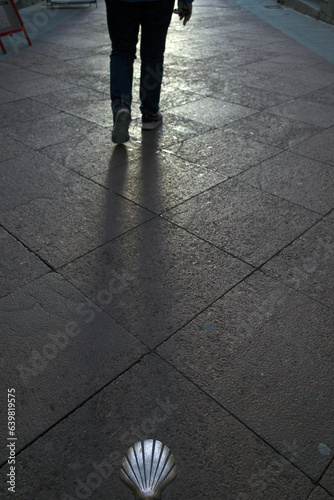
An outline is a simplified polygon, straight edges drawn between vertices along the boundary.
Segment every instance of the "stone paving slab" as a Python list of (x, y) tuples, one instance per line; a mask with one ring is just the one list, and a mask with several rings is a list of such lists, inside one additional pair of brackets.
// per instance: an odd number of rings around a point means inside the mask
[(150, 136), (152, 138), (146, 143), (142, 142), (139, 138), (131, 137), (126, 147), (121, 145), (116, 148), (110, 148), (111, 134), (111, 129), (98, 126), (93, 127), (89, 126), (88, 132), (75, 135), (70, 140), (46, 147), (40, 150), (41, 154), (56, 161), (71, 170), (89, 178), (93, 178), (107, 169), (113, 169), (121, 165), (130, 163), (136, 159), (153, 153), (157, 150), (156, 135)]
[[(151, 213), (122, 198), (99, 185), (70, 172), (55, 162), (46, 164), (44, 156), (33, 153), (30, 157), (16, 158), (0, 164), (6, 180), (6, 190), (3, 188), (2, 211), (3, 226), (6, 228), (39, 256), (54, 267), (59, 267), (125, 232), (152, 217)], [(26, 173), (27, 162), (31, 164), (28, 172)], [(17, 178), (21, 179), (18, 190)]]
[(237, 121), (227, 126), (226, 128), (244, 135), (248, 138), (252, 138), (261, 142), (285, 149), (293, 146), (313, 136), (322, 130), (318, 125), (314, 125), (295, 120), (273, 115), (267, 109), (254, 115), (248, 116)]
[[(147, 436), (161, 439), (173, 449), (179, 468), (179, 477), (162, 496), (167, 500), (216, 499), (245, 500), (327, 500), (334, 497), (333, 388), (332, 217), (333, 115), (333, 28), (294, 14), (273, 0), (195, 0), (193, 17), (185, 28), (174, 15), (168, 37), (161, 108), (165, 124), (154, 132), (141, 132), (138, 93), (140, 62), (135, 60), (131, 139), (126, 146), (113, 146), (110, 141), (109, 68), (110, 47), (104, 6), (76, 9), (69, 21), (57, 26), (50, 19), (31, 45), (0, 59), (0, 111), (4, 122), (0, 132), (1, 206), (1, 233), (8, 246), (3, 258), (5, 296), (0, 301), (6, 334), (0, 346), (1, 393), (14, 382), (18, 389), (18, 444), (17, 495), (24, 500), (68, 500), (90, 498), (129, 500), (134, 496), (118, 479), (120, 460), (129, 445)], [(0, 473), (7, 477), (6, 450), (2, 446)], [(12, 498), (1, 479), (1, 498)], [(24, 384), (19, 374), (26, 374), (31, 384)]]
[(312, 493), (309, 498), (309, 500), (329, 500), (333, 498), (332, 496), (323, 489), (319, 487), (317, 487)]
[(329, 104), (323, 105), (310, 101), (306, 98), (301, 98), (291, 102), (291, 101), (271, 108), (270, 112), (277, 115), (316, 125), (326, 128), (330, 127), (334, 125), (334, 106), (330, 106)]
[(39, 117), (37, 120), (31, 120), (6, 126), (6, 128), (2, 127), (0, 130), (10, 137), (21, 142), (26, 145), (35, 150), (41, 149), (64, 141), (68, 141), (75, 137), (86, 135), (93, 126), (93, 124), (66, 113), (60, 112), (55, 113), (52, 111), (51, 115)]
[(0, 102), (1, 104), (14, 101), (15, 100), (21, 99), (21, 97), (14, 93), (8, 90), (2, 89), (1, 91), (0, 98)]
[(60, 271), (63, 276), (90, 298), (94, 297), (98, 288), (110, 279), (110, 273), (116, 272), (128, 279), (132, 289), (115, 294), (114, 299), (103, 308), (107, 312), (123, 326), (151, 347), (163, 341), (214, 301), (245, 276), (251, 272), (252, 268), (216, 248), (160, 218), (156, 218), (82, 258), (64, 267)]
[[(106, 99), (109, 95), (83, 87), (79, 85), (73, 85), (66, 89), (57, 89), (47, 93), (38, 95), (34, 97), (34, 100), (54, 107), (63, 111), (72, 110), (80, 110), (86, 103), (86, 101), (96, 104), (102, 100)], [(111, 107), (109, 101), (109, 112)]]
[[(324, 67), (320, 64), (326, 64), (325, 59), (315, 54), (309, 53), (302, 55), (301, 53), (297, 60), (292, 54), (285, 54), (281, 55), (278, 50), (275, 57), (268, 58), (267, 56), (258, 61), (250, 62), (249, 59), (245, 62), (243, 69), (249, 71), (260, 72), (261, 74), (268, 75), (276, 74), (278, 75), (294, 73), (296, 69), (309, 68), (318, 70)], [(263, 51), (263, 55), (267, 54)]]
[(307, 140), (302, 142), (291, 148), (291, 152), (295, 152), (307, 157), (322, 161), (330, 165), (334, 165), (334, 159), (332, 147), (333, 142), (334, 138), (334, 126), (328, 129), (320, 132)]
[(5, 134), (0, 132), (0, 145), (1, 161), (9, 160), (17, 156), (23, 156), (23, 155), (31, 152), (29, 148), (25, 146), (20, 142), (10, 138)]
[(78, 85), (73, 85), (68, 88), (63, 90), (55, 90), (45, 94), (41, 94), (34, 97), (34, 100), (51, 106), (79, 117), (98, 124), (102, 126), (111, 126), (112, 120), (110, 101), (109, 94), (92, 90)]
[(53, 89), (67, 88), (71, 85), (67, 82), (65, 82), (55, 78), (43, 76), (39, 76), (39, 77), (29, 81), (23, 86), (19, 83), (15, 83), (9, 84), (9, 88), (16, 93), (24, 97), (33, 97), (40, 94), (48, 92)]
[(45, 104), (35, 102), (30, 99), (19, 99), (11, 102), (0, 104), (0, 128), (6, 127), (13, 123), (26, 121), (33, 120), (37, 119), (42, 116), (51, 115), (58, 111), (52, 108), (52, 107)]
[(276, 0), (234, 0), (234, 3), (248, 10), (273, 27), (298, 42), (305, 52), (307, 48), (322, 55), (333, 63), (334, 57), (333, 44), (328, 42), (334, 41), (334, 31), (331, 25), (316, 20), (293, 10), (285, 8), (281, 5), (277, 6)]
[(253, 186), (319, 213), (325, 215), (334, 208), (334, 200), (333, 196), (334, 188), (334, 169), (329, 165), (288, 152), (284, 152), (273, 157), (250, 169), (239, 177), (239, 179)]
[(27, 48), (23, 48), (19, 51), (10, 54), (10, 64), (17, 67), (28, 69), (33, 69), (38, 66), (44, 64), (52, 64), (52, 62), (55, 62), (55, 58), (50, 55), (36, 53), (34, 49), (39, 42), (36, 40), (31, 47)]
[(305, 98), (315, 103), (326, 104), (330, 106), (334, 106), (334, 85), (330, 85), (330, 86), (318, 90), (306, 95)]
[(163, 216), (167, 219), (254, 266), (259, 266), (320, 219), (320, 215), (240, 182), (235, 179), (230, 179), (222, 184), (207, 191), (167, 212)]
[(245, 280), (193, 321), (158, 348), (158, 352), (186, 376), (216, 399), (229, 411), (315, 480), (319, 479), (334, 455), (333, 430), (333, 366), (332, 362), (333, 350), (332, 338), (333, 312), (313, 301), (275, 281), (258, 273)]
[(167, 110), (176, 106), (180, 106), (188, 103), (189, 102), (198, 100), (201, 97), (194, 93), (187, 91), (180, 91), (176, 92), (174, 89), (170, 91), (164, 91), (161, 96), (160, 102), (160, 106), (162, 110)]
[(139, 120), (133, 122), (130, 127), (130, 131), (134, 139), (156, 148), (167, 148), (176, 143), (181, 143), (185, 140), (195, 137), (211, 129), (210, 125), (203, 122), (174, 114), (174, 109), (164, 113), (163, 124), (159, 129), (152, 132), (148, 131), (141, 131), (141, 124)]
[(294, 288), (328, 306), (334, 308), (333, 294), (334, 288), (333, 260), (334, 246), (334, 217), (333, 216), (324, 218), (284, 250), (277, 256), (264, 265), (263, 270), (271, 276)]
[(19, 288), (49, 271), (49, 267), (36, 257), (36, 255), (23, 246), (21, 243), (2, 228), (0, 228), (0, 240), (1, 256), (0, 267), (0, 297), (4, 296), (18, 288)]
[[(36, 58), (34, 64), (39, 64), (41, 55), (47, 56), (52, 58), (56, 61), (58, 60), (65, 61), (74, 61), (75, 59), (84, 57), (88, 53), (92, 54), (92, 51), (88, 50), (82, 46), (79, 48), (66, 47), (62, 47), (58, 38), (58, 43), (54, 43), (43, 41), (41, 39), (37, 39), (29, 49), (32, 52), (36, 53)], [(101, 48), (95, 47), (94, 53), (98, 53), (106, 50), (105, 47)], [(109, 52), (110, 54), (110, 47)]]
[(228, 177), (233, 176), (270, 157), (281, 152), (281, 149), (250, 139), (245, 138), (243, 135), (227, 130), (211, 130), (206, 133), (197, 136), (191, 139), (186, 140), (169, 148), (172, 151), (179, 157), (185, 160), (195, 162), (203, 167), (220, 173)]
[(198, 121), (202, 122), (208, 125), (215, 125), (217, 128), (237, 120), (239, 118), (251, 115), (257, 111), (249, 108), (245, 108), (235, 104), (225, 102), (208, 97), (203, 99), (199, 102), (189, 103), (180, 107), (173, 108), (173, 113)]
[[(312, 490), (312, 482), (297, 469), (218, 404), (198, 389), (161, 359), (151, 355), (136, 365), (36, 442), (21, 454), (19, 464), (20, 483), (19, 494), (22, 499), (33, 498), (37, 500), (85, 498), (106, 499), (106, 492), (119, 500), (129, 500), (133, 498), (132, 491), (119, 480), (118, 464), (130, 444), (139, 439), (157, 436), (168, 444), (176, 458), (178, 469), (178, 477), (165, 491), (163, 496), (166, 500), (223, 498), (227, 500), (255, 498), (259, 499), (288, 500), (292, 498), (305, 498)], [(93, 423), (88, 427), (88, 420)]]
[(320, 482), (323, 487), (327, 489), (327, 491), (334, 495), (334, 462), (332, 462), (328, 469), (326, 471)]
[(238, 83), (226, 85), (225, 89), (222, 85), (220, 85), (213, 89), (209, 95), (231, 102), (260, 111), (289, 100), (292, 98), (288, 96), (274, 91), (268, 91), (261, 89), (257, 89), (253, 87), (249, 87), (246, 80), (244, 83)]
[(9, 63), (2, 62), (1, 65), (2, 71), (0, 75), (0, 82), (1, 88), (11, 90), (11, 85), (15, 85), (19, 80), (26, 82), (32, 81), (36, 79), (40, 78), (40, 74), (23, 68), (19, 68)]
[(329, 81), (325, 73), (320, 78), (315, 70), (312, 72), (309, 70), (302, 73), (291, 73), (287, 76), (283, 75), (277, 75), (270, 77), (260, 79), (258, 78), (249, 84), (257, 88), (269, 91), (275, 91), (279, 93), (288, 95), (292, 97), (297, 97), (302, 96), (308, 93), (325, 87), (332, 83), (332, 79)]
[[(46, 164), (44, 157), (38, 153), (32, 151), (27, 148), (28, 153), (7, 160), (0, 163), (2, 183), (1, 186), (1, 196), (0, 200), (2, 213), (16, 208), (28, 203), (34, 199), (40, 197), (51, 197), (57, 183), (62, 186), (70, 182), (70, 179), (74, 184), (77, 180), (62, 166), (50, 161)], [(38, 177), (38, 185), (35, 184)]]
[[(1, 392), (6, 393), (8, 387), (15, 387), (19, 405), (18, 451), (36, 439), (48, 429), (53, 426), (130, 366), (148, 350), (143, 345), (101, 310), (98, 304), (110, 300), (115, 289), (121, 289), (127, 286), (118, 275), (112, 276), (105, 288), (100, 287), (93, 303), (62, 278), (54, 273), (40, 278), (0, 300), (2, 336), (6, 349), (1, 358), (2, 367)], [(1, 428), (6, 428), (5, 406), (1, 405)], [(1, 464), (6, 459), (7, 453), (6, 447), (1, 447), (0, 456)]]
[(144, 154), (141, 158), (132, 160), (130, 164), (117, 166), (92, 177), (92, 179), (114, 192), (157, 214), (161, 213), (198, 194), (218, 184), (227, 178), (224, 174), (213, 172), (200, 167), (193, 163), (186, 162), (167, 152), (161, 151), (148, 155)]

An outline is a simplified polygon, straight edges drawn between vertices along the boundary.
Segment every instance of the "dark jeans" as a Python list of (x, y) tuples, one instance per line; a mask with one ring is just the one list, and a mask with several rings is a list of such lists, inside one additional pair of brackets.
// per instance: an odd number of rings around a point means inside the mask
[(160, 92), (163, 72), (163, 62), (166, 37), (172, 14), (174, 4), (174, 0), (158, 0), (150, 2), (129, 2), (117, 0), (106, 0), (108, 26), (112, 47), (110, 59), (110, 92), (113, 111), (125, 104), (131, 107), (132, 95), (133, 63), (136, 56), (136, 46), (138, 39), (139, 26), (141, 25), (141, 42), (140, 46), (141, 66), (140, 91), (141, 109), (143, 113), (151, 112), (156, 113), (159, 108)]

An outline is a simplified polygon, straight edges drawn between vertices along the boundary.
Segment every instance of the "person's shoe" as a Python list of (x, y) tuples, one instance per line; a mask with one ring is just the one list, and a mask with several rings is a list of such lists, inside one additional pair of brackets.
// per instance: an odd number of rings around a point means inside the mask
[(130, 111), (127, 107), (122, 107), (116, 111), (114, 115), (114, 125), (112, 133), (112, 141), (117, 144), (122, 144), (130, 139), (129, 135), (128, 130), (131, 120), (131, 116)]
[(144, 113), (142, 116), (142, 129), (145, 130), (152, 130), (159, 126), (162, 122), (162, 117), (161, 113)]

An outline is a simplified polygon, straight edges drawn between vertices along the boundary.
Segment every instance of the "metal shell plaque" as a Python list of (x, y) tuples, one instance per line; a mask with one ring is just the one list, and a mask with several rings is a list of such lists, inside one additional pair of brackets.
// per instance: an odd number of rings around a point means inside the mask
[(138, 442), (131, 446), (123, 458), (120, 473), (121, 480), (134, 490), (137, 499), (150, 500), (161, 499), (161, 494), (164, 489), (176, 476), (176, 469), (175, 460), (168, 447), (159, 441), (151, 439)]

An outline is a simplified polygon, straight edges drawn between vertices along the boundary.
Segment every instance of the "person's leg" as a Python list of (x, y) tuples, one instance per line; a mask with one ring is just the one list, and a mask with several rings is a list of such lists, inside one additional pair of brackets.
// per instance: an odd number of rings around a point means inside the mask
[(159, 0), (151, 2), (145, 2), (142, 8), (140, 21), (142, 30), (141, 35), (141, 75), (140, 88), (141, 110), (143, 114), (157, 113), (159, 109), (160, 94), (163, 71), (163, 63), (167, 31), (171, 20), (174, 4), (174, 0)]
[(131, 3), (118, 0), (106, 0), (107, 18), (109, 33), (111, 41), (112, 49), (110, 57), (110, 94), (112, 105), (114, 114), (120, 107), (127, 106), (130, 110), (132, 97), (133, 64), (135, 57), (138, 36), (140, 17), (140, 9), (137, 3)]

